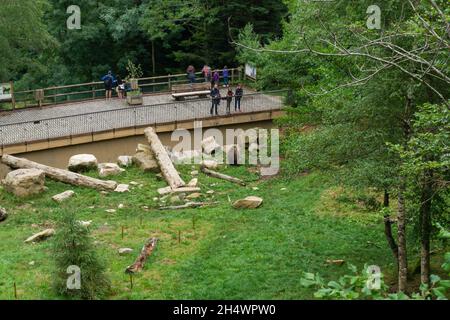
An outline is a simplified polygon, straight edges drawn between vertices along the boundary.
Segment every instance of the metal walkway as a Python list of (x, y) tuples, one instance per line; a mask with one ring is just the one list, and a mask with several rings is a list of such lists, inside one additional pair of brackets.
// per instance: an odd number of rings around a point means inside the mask
[[(50, 107), (22, 110), (0, 115), (0, 144), (4, 146), (28, 142), (45, 140), (69, 136), (106, 131), (108, 130), (146, 126), (191, 120), (210, 118), (211, 99), (202, 99), (188, 100), (181, 102), (173, 102), (170, 94), (160, 95), (144, 96), (144, 106), (133, 107), (127, 106), (126, 101), (122, 100), (101, 101), (97, 100)], [(283, 97), (287, 91), (272, 91), (268, 92), (247, 94), (242, 98), (241, 107), (242, 112), (249, 113), (274, 110), (280, 110), (283, 106)], [(226, 101), (222, 100), (219, 110), (219, 115), (225, 115)], [(231, 109), (234, 113), (234, 100)], [(224, 97), (227, 92), (222, 92)]]

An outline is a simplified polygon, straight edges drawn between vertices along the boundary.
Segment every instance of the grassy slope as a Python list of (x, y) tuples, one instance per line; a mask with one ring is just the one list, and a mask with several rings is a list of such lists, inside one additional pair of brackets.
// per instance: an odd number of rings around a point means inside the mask
[[(385, 243), (380, 217), (373, 213), (355, 212), (351, 209), (329, 204), (326, 191), (331, 186), (326, 176), (315, 174), (286, 181), (279, 179), (260, 181), (244, 167), (224, 169), (224, 171), (252, 182), (245, 188), (201, 175), (200, 180), (203, 192), (215, 190), (214, 199), (221, 203), (215, 207), (177, 211), (160, 211), (153, 209), (157, 204), (152, 201), (158, 187), (166, 186), (163, 182), (132, 168), (115, 180), (126, 183), (134, 181), (144, 184), (143, 188), (135, 187), (130, 194), (117, 194), (101, 195), (95, 191), (71, 187), (48, 180), (49, 191), (44, 195), (21, 201), (0, 190), (0, 205), (7, 208), (11, 215), (9, 219), (0, 225), (0, 299), (13, 299), (13, 282), (17, 283), (19, 299), (56, 299), (51, 290), (51, 240), (33, 245), (24, 245), (23, 240), (46, 227), (53, 225), (59, 215), (68, 210), (76, 210), (80, 220), (94, 220), (91, 228), (100, 255), (105, 259), (113, 285), (112, 299), (297, 299), (311, 298), (311, 292), (301, 287), (299, 281), (303, 271), (318, 272), (332, 279), (347, 272), (346, 267), (330, 266), (324, 262), (328, 259), (342, 259), (361, 266), (365, 263), (376, 264), (384, 268), (391, 267), (392, 258)], [(149, 260), (144, 272), (134, 277), (134, 289), (130, 291), (129, 278), (123, 271), (132, 263), (145, 240), (151, 236), (157, 236), (160, 240), (156, 252)], [(258, 195), (265, 199), (264, 205), (256, 210), (235, 210), (231, 208), (228, 197), (233, 201), (248, 195)], [(76, 191), (77, 196), (62, 205), (52, 203), (51, 196), (69, 189)], [(119, 256), (116, 249), (129, 246), (135, 250), (130, 256)], [(188, 166), (180, 169), (186, 181), (190, 179), (188, 173), (193, 169)], [(114, 214), (106, 213), (105, 209), (116, 208), (121, 203), (126, 206)], [(121, 227), (125, 227), (125, 238), (121, 238)], [(177, 243), (179, 230), (181, 234), (181, 244)], [(257, 185), (259, 190), (251, 190)], [(35, 260), (34, 266), (28, 264)]]

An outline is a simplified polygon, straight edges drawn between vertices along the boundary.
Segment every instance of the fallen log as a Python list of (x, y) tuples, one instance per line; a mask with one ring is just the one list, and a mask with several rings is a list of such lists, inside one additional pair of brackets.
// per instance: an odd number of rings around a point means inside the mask
[(167, 182), (172, 189), (176, 189), (185, 186), (185, 182), (181, 178), (179, 174), (173, 164), (166, 150), (152, 127), (148, 127), (144, 132), (147, 139), (150, 145), (150, 147), (158, 163), (162, 173)]
[(36, 242), (44, 240), (54, 235), (55, 234), (55, 230), (53, 229), (47, 229), (32, 236), (26, 239), (25, 242), (26, 243)]
[(1, 158), (1, 162), (7, 165), (12, 168), (17, 169), (38, 169), (44, 171), (46, 176), (51, 179), (54, 180), (73, 185), (97, 189), (100, 190), (115, 190), (117, 186), (117, 183), (113, 181), (106, 181), (93, 178), (69, 171), (48, 166), (37, 163), (23, 158), (19, 158), (5, 154)]
[(204, 202), (189, 202), (185, 204), (177, 206), (172, 206), (162, 207), (158, 209), (161, 210), (175, 210), (184, 209), (195, 208), (218, 204), (218, 202), (208, 202), (210, 203)]
[(164, 187), (166, 188), (162, 188), (158, 189), (158, 194), (162, 196), (169, 194), (190, 193), (194, 193), (199, 192), (202, 190), (198, 187), (180, 187), (182, 188), (173, 189), (170, 187)]
[(147, 242), (143, 247), (140, 254), (136, 260), (133, 264), (127, 267), (125, 272), (131, 274), (139, 272), (143, 269), (145, 263), (148, 258), (152, 253), (156, 247), (156, 246), (158, 239), (156, 238), (152, 238), (147, 241)]
[(201, 169), (202, 172), (212, 177), (213, 177), (224, 180), (241, 185), (241, 186), (245, 186), (246, 184), (243, 180), (233, 177), (223, 174), (217, 172), (206, 168), (207, 167), (202, 166)]
[(7, 213), (6, 209), (0, 207), (0, 222), (1, 222), (5, 221), (8, 217), (8, 213)]

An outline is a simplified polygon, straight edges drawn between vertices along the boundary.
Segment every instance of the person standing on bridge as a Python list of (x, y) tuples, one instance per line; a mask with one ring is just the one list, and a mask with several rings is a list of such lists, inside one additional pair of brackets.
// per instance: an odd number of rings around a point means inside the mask
[(237, 111), (241, 112), (241, 100), (243, 96), (244, 92), (241, 84), (238, 84), (238, 85), (235, 92), (235, 111)]
[(229, 86), (229, 71), (227, 66), (225, 66), (223, 70), (223, 74), (224, 86), (227, 87)]
[(202, 72), (204, 76), (205, 82), (209, 83), (210, 81), (211, 83), (212, 72), (211, 74), (211, 69), (208, 65), (204, 65), (204, 68), (203, 66)]
[(196, 82), (195, 67), (191, 65), (187, 68), (187, 76), (190, 84), (192, 84)]
[(226, 107), (226, 111), (227, 115), (230, 115), (231, 113), (231, 105), (233, 98), (234, 95), (232, 89), (230, 88), (228, 88), (226, 99), (226, 103), (227, 103)]
[(221, 97), (220, 91), (218, 85), (215, 85), (213, 89), (211, 91), (212, 105), (210, 110), (210, 114), (213, 115), (214, 115), (214, 111), (216, 116), (218, 115), (218, 106), (220, 105)]
[(111, 99), (112, 97), (112, 91), (115, 80), (114, 76), (112, 75), (112, 71), (109, 71), (108, 74), (107, 74), (100, 79), (104, 82), (105, 88), (105, 95), (107, 100)]

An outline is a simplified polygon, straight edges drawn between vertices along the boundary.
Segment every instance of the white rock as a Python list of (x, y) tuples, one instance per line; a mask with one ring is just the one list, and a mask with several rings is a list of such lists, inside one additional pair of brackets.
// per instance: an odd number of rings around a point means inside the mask
[(192, 177), (193, 176), (198, 176), (199, 172), (200, 171), (195, 170), (190, 173)]
[(176, 164), (188, 164), (197, 163), (201, 160), (202, 156), (201, 152), (197, 150), (186, 150), (188, 151), (177, 152), (175, 151), (170, 153), (170, 157), (173, 163)]
[(75, 195), (75, 192), (71, 190), (69, 190), (54, 196), (52, 198), (53, 201), (60, 203), (65, 202), (63, 201), (67, 200)]
[(95, 156), (91, 154), (78, 154), (80, 155), (75, 155), (71, 157), (69, 161), (68, 168), (71, 171), (77, 172), (86, 171), (93, 169), (96, 169), (98, 166), (98, 162)]
[(154, 202), (155, 200), (155, 202), (159, 200), (159, 198), (158, 197), (154, 197), (153, 200)]
[(240, 209), (244, 208), (245, 209), (254, 209), (259, 207), (263, 203), (263, 199), (259, 197), (251, 196), (250, 196), (243, 199), (239, 200), (234, 203), (233, 206), (235, 208)]
[(130, 156), (119, 156), (117, 160), (118, 165), (122, 167), (128, 167), (132, 165), (132, 157)]
[(120, 248), (118, 251), (118, 252), (120, 255), (129, 254), (133, 252), (133, 249), (129, 248)]
[(258, 189), (260, 188), (256, 187), (251, 188), (255, 191), (260, 190)]
[(124, 205), (123, 204), (119, 204), (118, 207), (118, 209), (123, 209), (124, 207)]
[(117, 164), (111, 163), (103, 163), (98, 165), (99, 175), (99, 176), (103, 178), (120, 174), (125, 171), (124, 169), (120, 168)]
[(4, 187), (6, 191), (12, 193), (18, 197), (26, 197), (39, 194), (45, 192), (45, 174), (43, 171), (36, 169), (20, 169), (13, 171), (9, 172), (3, 182)]
[(192, 179), (187, 185), (187, 187), (192, 187), (194, 188), (198, 186), (198, 179), (196, 178)]
[(84, 227), (88, 227), (92, 224), (92, 220), (88, 221), (78, 221), (80, 224), (81, 225)]
[(218, 162), (214, 160), (203, 160), (201, 163), (201, 165), (209, 169), (214, 170), (218, 168)]
[(139, 185), (139, 183), (134, 181), (133, 181), (128, 184), (135, 186)]
[(33, 261), (29, 262), (30, 267), (31, 266), (34, 266), (35, 265), (35, 261)]
[(107, 213), (116, 213), (116, 210), (114, 209), (109, 209), (105, 210)]
[(209, 194), (213, 194), (216, 192), (214, 190), (210, 190), (205, 193)]
[(214, 154), (221, 151), (221, 147), (216, 141), (214, 136), (211, 136), (206, 138), (201, 142), (202, 149), (205, 154), (209, 155)]
[(128, 192), (130, 191), (129, 189), (129, 185), (125, 184), (119, 184), (115, 190), (115, 192), (122, 193)]

